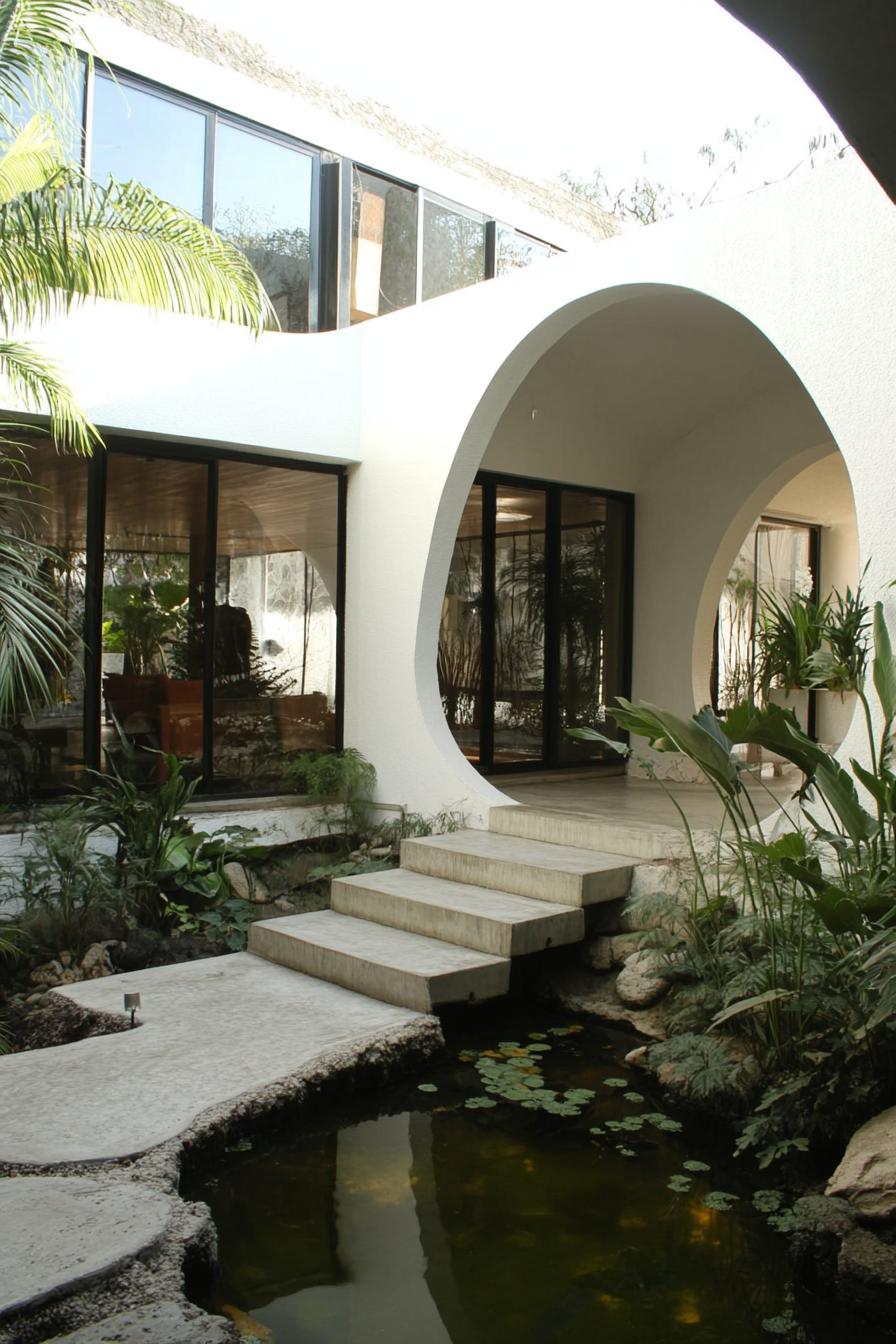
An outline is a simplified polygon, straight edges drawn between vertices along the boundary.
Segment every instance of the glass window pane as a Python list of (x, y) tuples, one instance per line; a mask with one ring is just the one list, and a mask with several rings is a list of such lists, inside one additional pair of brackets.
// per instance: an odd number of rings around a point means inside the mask
[(158, 751), (170, 752), (192, 764), (189, 773), (198, 774), (202, 767), (202, 716), (205, 572), (207, 560), (206, 510), (207, 474), (206, 464), (112, 452), (108, 460), (103, 611), (102, 679), (104, 710), (101, 734), (103, 763), (126, 770), (121, 734), (136, 751), (136, 777), (146, 783), (165, 777)]
[(442, 612), (438, 653), (438, 673), (443, 707), (451, 731), (468, 760), (478, 762), (480, 753), (482, 599), (482, 487), (477, 485), (472, 488), (467, 501), (454, 547)]
[(335, 746), (335, 689), (337, 626), (335, 607), (338, 546), (337, 479), (332, 475), (236, 462), (222, 462), (219, 471), (216, 604), (215, 608), (214, 775), (216, 788), (235, 791), (277, 789), (285, 763), (296, 753)]
[(219, 121), (216, 136), (214, 228), (243, 251), (262, 280), (278, 314), (282, 328), (287, 331), (307, 331), (309, 327), (310, 250), (313, 159), (310, 154)]
[(417, 242), (417, 193), (385, 179), (353, 169), (351, 322), (356, 322), (397, 310), (414, 303), (416, 298)]
[(21, 76), (19, 96), (14, 100), (0, 99), (0, 113), (9, 119), (15, 129), (20, 129), (36, 114), (41, 114), (55, 124), (66, 159), (71, 163), (80, 166), (82, 156), (83, 116), (86, 70), (84, 58), (75, 54), (62, 57), (61, 79), (55, 73), (50, 76), (52, 88), (43, 87), (32, 75)]
[(205, 165), (206, 114), (128, 84), (117, 82), (97, 72), (95, 79), (90, 175), (100, 183), (110, 176), (119, 181), (138, 180), (163, 199), (199, 218), (203, 217)]
[(549, 245), (536, 240), (505, 226), (498, 226), (496, 233), (496, 274), (501, 275), (514, 270), (527, 267), (539, 261), (548, 260), (555, 254), (555, 250)]
[(426, 300), (479, 282), (485, 278), (485, 222), (480, 218), (472, 218), (430, 200), (425, 200), (423, 221), (422, 298)]
[(67, 651), (58, 670), (49, 670), (50, 693), (45, 704), (22, 704), (0, 726), (0, 797), (5, 802), (25, 803), (38, 794), (83, 782), (84, 748), (83, 718), (84, 702), (83, 639), (85, 607), (87, 465), (84, 459), (57, 454), (51, 443), (45, 439), (24, 455), (31, 472), (24, 472), (22, 487), (3, 486), (10, 499), (4, 506), (4, 522), (13, 531), (19, 530), (47, 549), (44, 557), (35, 557), (40, 577), (56, 598), (57, 609), (68, 624)]
[(546, 574), (545, 539), (546, 499), (544, 491), (499, 485), (497, 490), (495, 558), (495, 652), (494, 763), (537, 761), (543, 758), (543, 722)]
[(564, 728), (593, 726), (610, 737), (619, 737), (612, 720), (606, 718), (606, 709), (623, 690), (623, 653), (625, 596), (624, 573), (624, 512), (621, 501), (581, 491), (562, 491), (558, 609), (560, 726), (559, 759), (564, 762), (615, 759), (612, 750), (598, 744), (577, 742), (567, 737)]

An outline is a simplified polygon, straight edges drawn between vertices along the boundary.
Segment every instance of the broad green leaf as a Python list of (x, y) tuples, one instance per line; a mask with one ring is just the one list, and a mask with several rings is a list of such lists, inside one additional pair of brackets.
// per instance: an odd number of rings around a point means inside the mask
[(833, 885), (829, 885), (813, 899), (813, 904), (825, 926), (834, 934), (849, 933), (860, 933), (864, 926), (862, 914), (855, 902), (847, 892)]
[(772, 989), (760, 994), (741, 1000), (729, 1006), (720, 1012), (712, 1019), (711, 1028), (717, 1027), (727, 1021), (746, 1012), (750, 1012), (774, 1002), (788, 999), (794, 997), (795, 991), (782, 989)]
[(884, 615), (882, 602), (878, 601), (874, 605), (873, 624), (875, 657), (873, 664), (873, 678), (876, 692), (888, 726), (896, 717), (896, 662), (894, 658), (889, 633)]
[(859, 847), (874, 834), (877, 823), (860, 805), (853, 780), (843, 768), (832, 761), (828, 764), (819, 764), (816, 769), (815, 782), (820, 792), (839, 820), (843, 829), (855, 846)]

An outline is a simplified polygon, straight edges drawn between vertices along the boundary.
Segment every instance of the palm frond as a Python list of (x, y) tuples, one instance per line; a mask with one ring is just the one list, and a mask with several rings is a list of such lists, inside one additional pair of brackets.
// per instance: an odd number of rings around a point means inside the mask
[[(65, 71), (72, 58), (71, 38), (78, 27), (78, 20), (94, 8), (93, 0), (0, 0), (0, 98), (14, 105), (28, 104), (36, 93), (40, 99), (54, 105), (65, 82)], [(2, 118), (9, 125), (9, 117)]]
[(35, 708), (47, 701), (50, 676), (60, 670), (69, 651), (66, 637), (70, 632), (58, 606), (53, 585), (42, 573), (41, 565), (50, 555), (44, 548), (24, 538), (8, 532), (0, 532), (0, 720)]
[(57, 134), (50, 121), (39, 115), (34, 115), (8, 146), (0, 159), (0, 203), (5, 203), (22, 194), (40, 190), (63, 168), (64, 162)]
[(258, 331), (278, 325), (270, 300), (247, 259), (235, 247), (187, 213), (167, 203), (137, 182), (96, 184), (70, 168), (61, 171), (49, 186), (0, 204), (0, 320), (7, 325), (29, 323), (87, 297), (113, 299), (186, 314), (247, 325)]
[(102, 441), (98, 432), (85, 415), (55, 365), (31, 346), (24, 343), (0, 339), (0, 375), (5, 376), (11, 390), (25, 410), (49, 415), (51, 433), (59, 449), (89, 455)]

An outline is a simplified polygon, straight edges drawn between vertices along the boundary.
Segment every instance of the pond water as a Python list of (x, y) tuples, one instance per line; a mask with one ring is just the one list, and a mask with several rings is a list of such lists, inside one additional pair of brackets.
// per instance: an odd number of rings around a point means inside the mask
[(816, 1344), (843, 1344), (855, 1335), (831, 1308), (793, 1295), (784, 1236), (768, 1220), (786, 1223), (788, 1198), (730, 1158), (731, 1137), (671, 1115), (635, 1072), (621, 1062), (632, 1038), (539, 1010), (510, 1007), (467, 1016), (449, 1030), (449, 1054), (406, 1082), (299, 1121), (296, 1133), (248, 1137), (183, 1194), (210, 1204), (218, 1227), (221, 1277), (209, 1306), (235, 1320), (249, 1337), (287, 1344), (673, 1344), (758, 1344), (776, 1337)]

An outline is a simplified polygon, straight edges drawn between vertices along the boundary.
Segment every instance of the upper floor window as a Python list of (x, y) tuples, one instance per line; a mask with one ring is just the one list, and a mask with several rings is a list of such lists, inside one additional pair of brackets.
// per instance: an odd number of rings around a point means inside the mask
[(422, 299), (429, 299), (476, 283), (486, 278), (486, 221), (484, 216), (461, 210), (427, 197), (423, 207), (422, 268)]
[(205, 221), (238, 246), (247, 256), (266, 287), (285, 331), (308, 331), (311, 327), (313, 224), (318, 155), (276, 136), (225, 120), (215, 111), (97, 72), (94, 89), (90, 171), (95, 179), (139, 180), (164, 199)]
[(181, 103), (97, 73), (94, 86), (90, 173), (95, 180), (104, 181), (110, 176), (121, 182), (136, 180), (170, 203), (199, 218), (203, 218), (206, 168), (206, 114)]
[(352, 179), (351, 269), (351, 323), (358, 322), (403, 308), (416, 302), (418, 231), (418, 196), (417, 191), (353, 166)]
[(501, 275), (551, 258), (557, 254), (557, 249), (546, 243), (539, 241), (508, 226), (498, 224), (496, 228), (496, 274)]

